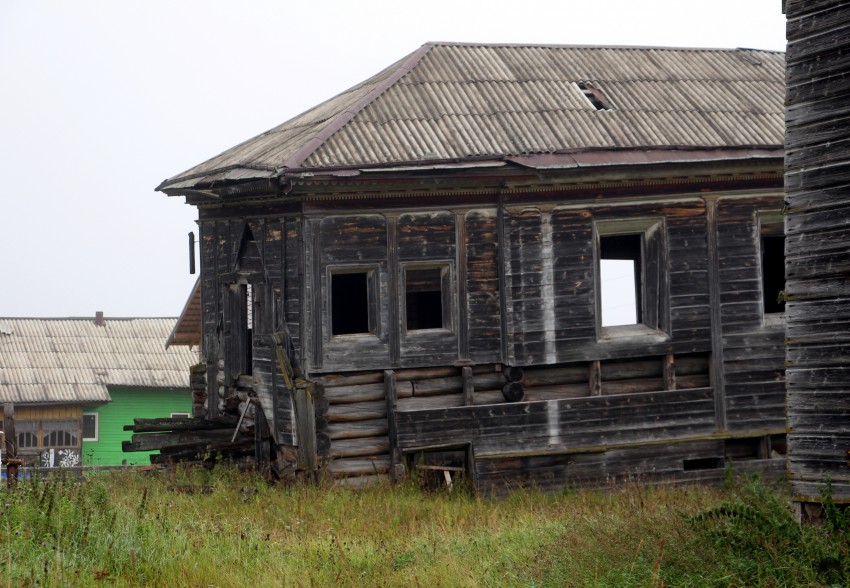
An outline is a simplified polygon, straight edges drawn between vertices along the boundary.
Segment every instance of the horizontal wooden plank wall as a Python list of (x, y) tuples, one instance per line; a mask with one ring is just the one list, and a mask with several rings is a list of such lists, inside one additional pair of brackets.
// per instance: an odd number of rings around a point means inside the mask
[[(522, 402), (506, 403), (502, 389), (506, 383), (505, 368), (498, 363), (462, 368), (452, 366), (395, 370), (395, 411), (388, 407), (384, 372), (376, 371), (326, 374), (316, 379), (324, 387), (323, 411), (316, 424), (320, 447), (325, 446), (322, 469), (333, 478), (357, 485), (390, 478), (399, 458), (391, 453), (394, 442), (402, 452), (440, 452), (472, 447), (475, 469), (470, 474), (484, 493), (501, 493), (498, 488), (544, 480), (545, 484), (596, 483), (605, 478), (646, 475), (646, 479), (719, 480), (722, 474), (696, 470), (723, 470), (725, 449), (716, 435), (714, 398), (708, 352), (527, 367), (519, 371), (523, 392)], [(775, 473), (784, 469), (784, 459), (755, 449), (734, 455), (752, 466)], [(737, 436), (764, 438), (775, 431), (738, 431)], [(593, 458), (583, 458), (584, 468), (566, 467), (576, 462), (576, 454), (600, 454)], [(714, 444), (696, 443), (709, 438)], [(389, 433), (395, 427), (395, 439)]]
[[(580, 209), (560, 207), (549, 208), (538, 206), (509, 207), (506, 220), (507, 245), (506, 274), (509, 362), (514, 365), (550, 364), (585, 359), (601, 359), (655, 354), (705, 351), (711, 348), (705, 205), (700, 198), (684, 198), (666, 203), (641, 203), (615, 206), (595, 204)], [(596, 289), (593, 226), (594, 221), (608, 221), (635, 218), (658, 218), (665, 228), (667, 272), (661, 272), (667, 282), (661, 285), (662, 328), (669, 336), (666, 341), (599, 340), (596, 323)]]
[(850, 356), (847, 351), (850, 345), (850, 227), (850, 136), (847, 125), (850, 82), (850, 5), (843, 3), (787, 0), (786, 177), (787, 205), (786, 226), (787, 362), (787, 402), (790, 431), (788, 443), (793, 492), (803, 501), (817, 501), (826, 476), (831, 478), (834, 498), (850, 503)]
[(757, 211), (779, 211), (782, 206), (782, 195), (778, 195), (756, 198), (720, 198), (717, 207), (717, 222), (718, 276), (722, 341), (722, 365), (725, 396), (726, 427), (731, 432), (769, 430), (781, 430), (785, 428), (784, 325), (781, 316), (766, 318), (763, 311), (762, 276), (759, 216)]

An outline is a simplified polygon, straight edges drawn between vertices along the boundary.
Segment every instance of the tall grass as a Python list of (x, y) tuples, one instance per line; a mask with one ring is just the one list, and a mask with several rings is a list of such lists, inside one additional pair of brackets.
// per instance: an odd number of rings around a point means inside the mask
[(16, 493), (2, 493), (0, 586), (409, 586), (830, 586), (850, 583), (847, 520), (838, 508), (822, 527), (801, 527), (795, 522), (784, 493), (755, 481), (745, 481), (726, 489), (634, 486), (546, 495), (531, 490), (519, 491), (502, 500), (484, 500), (464, 491), (425, 493), (412, 484), (356, 491), (307, 485), (272, 486), (255, 477), (222, 467), (211, 471), (182, 469), (145, 475), (130, 473), (92, 476), (83, 481), (64, 479), (22, 481)]

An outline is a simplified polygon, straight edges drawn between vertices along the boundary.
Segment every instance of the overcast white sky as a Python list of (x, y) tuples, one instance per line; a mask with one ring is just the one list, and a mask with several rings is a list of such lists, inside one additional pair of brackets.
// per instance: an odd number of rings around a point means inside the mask
[(377, 0), (307, 2), (247, 0), (225, 2), (211, 0), (75, 1), (0, 0), (0, 317), (92, 316), (100, 309), (108, 316), (177, 316), (196, 278), (188, 273), (187, 233), (195, 228), (196, 212), (179, 198), (169, 198), (152, 190), (162, 181), (288, 119), (368, 77), (429, 41), (732, 47), (785, 50), (781, 0), (643, 0), (573, 1), (431, 0), (427, 3)]

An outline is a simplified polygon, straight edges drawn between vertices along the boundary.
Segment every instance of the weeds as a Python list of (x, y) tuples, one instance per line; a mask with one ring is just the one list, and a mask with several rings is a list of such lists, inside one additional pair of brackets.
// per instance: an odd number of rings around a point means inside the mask
[(210, 471), (182, 469), (159, 475), (123, 474), (92, 476), (83, 481), (62, 478), (21, 482), (17, 492), (2, 496), (0, 535), (6, 544), (0, 555), (0, 586), (277, 586), (781, 586), (828, 586), (848, 583), (847, 515), (824, 494), (825, 524), (811, 527), (797, 525), (783, 492), (751, 480), (723, 491), (709, 488), (644, 488), (637, 485), (611, 489), (605, 493), (571, 488), (560, 495), (518, 490), (505, 500), (485, 500), (461, 490), (423, 492), (410, 483), (357, 491), (308, 485), (277, 487), (222, 466)]

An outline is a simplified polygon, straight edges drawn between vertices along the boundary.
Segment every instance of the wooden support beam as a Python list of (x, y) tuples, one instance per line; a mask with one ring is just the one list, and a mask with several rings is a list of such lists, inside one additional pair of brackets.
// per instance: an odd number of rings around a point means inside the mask
[(677, 386), (676, 382), (675, 363), (675, 359), (673, 354), (669, 354), (662, 358), (663, 366), (663, 377), (665, 390), (675, 390)]
[(594, 360), (589, 363), (589, 396), (601, 396), (602, 392), (602, 370), (600, 360)]
[(706, 224), (708, 244), (708, 283), (709, 287), (712, 349), (710, 366), (711, 384), (714, 390), (716, 427), (718, 432), (724, 432), (727, 426), (725, 388), (723, 364), (723, 340), (721, 302), (719, 279), (720, 266), (718, 244), (717, 199), (705, 197), (706, 211)]
[(394, 481), (399, 479), (404, 474), (399, 470), (402, 464), (401, 455), (397, 443), (396, 404), (397, 406), (396, 384), (395, 373), (391, 370), (384, 371), (385, 398), (386, 404), (387, 423), (388, 449), (390, 461), (390, 475)]
[(471, 367), (463, 367), (462, 369), (463, 389), (464, 405), (469, 406), (473, 405), (474, 389), (473, 371)]

